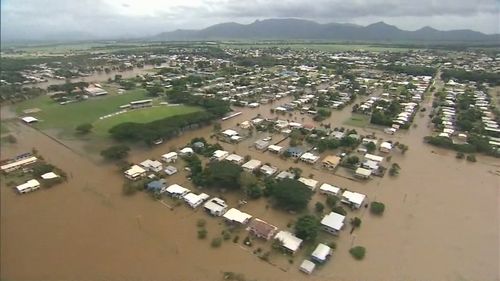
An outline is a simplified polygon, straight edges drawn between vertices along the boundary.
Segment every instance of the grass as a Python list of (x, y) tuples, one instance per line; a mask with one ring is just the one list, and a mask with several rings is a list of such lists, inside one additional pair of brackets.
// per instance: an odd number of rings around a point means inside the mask
[(9, 132), (9, 130), (5, 124), (1, 122), (0, 123), (0, 135), (5, 134)]
[(362, 114), (352, 114), (352, 116), (344, 122), (345, 125), (357, 127), (363, 127), (367, 126), (370, 122), (370, 117)]
[(38, 108), (42, 111), (30, 115), (32, 115), (41, 121), (34, 126), (40, 129), (60, 129), (62, 134), (73, 134), (75, 131), (75, 127), (83, 123), (94, 123), (99, 117), (119, 111), (119, 106), (126, 104), (132, 101), (147, 98), (145, 89), (138, 89), (129, 91), (122, 95), (109, 95), (104, 97), (94, 98), (89, 98), (89, 100), (81, 102), (61, 105), (53, 101), (47, 96), (42, 96), (35, 99), (29, 100), (19, 104), (16, 108), (17, 114), (24, 115), (21, 111), (31, 108)]
[(180, 115), (200, 111), (201, 109), (197, 107), (187, 106), (156, 106), (158, 107), (146, 108), (131, 111), (111, 117), (94, 122), (94, 127), (93, 132), (98, 135), (103, 136), (108, 134), (108, 130), (114, 126), (126, 122), (145, 123), (176, 115)]

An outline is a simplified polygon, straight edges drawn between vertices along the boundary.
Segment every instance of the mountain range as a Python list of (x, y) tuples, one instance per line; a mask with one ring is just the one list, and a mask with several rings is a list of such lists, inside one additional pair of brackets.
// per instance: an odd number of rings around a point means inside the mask
[(500, 43), (500, 34), (488, 35), (480, 32), (469, 30), (461, 30), (441, 31), (427, 26), (415, 31), (402, 30), (395, 26), (380, 22), (364, 26), (352, 24), (331, 23), (321, 24), (310, 20), (294, 19), (268, 19), (258, 20), (249, 24), (241, 24), (232, 22), (217, 24), (198, 30), (178, 30), (160, 33), (152, 37), (151, 40), (179, 41), (202, 40), (314, 40), (347, 41), (390, 42), (401, 42), (405, 41), (416, 42), (471, 42), (480, 43), (484, 42), (495, 43)]

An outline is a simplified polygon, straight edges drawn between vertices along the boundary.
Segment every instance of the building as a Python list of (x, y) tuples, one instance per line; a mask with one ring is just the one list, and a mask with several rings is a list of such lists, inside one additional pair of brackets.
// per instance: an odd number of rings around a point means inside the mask
[(164, 162), (169, 163), (175, 163), (177, 161), (178, 155), (176, 152), (170, 152), (161, 156), (161, 158)]
[(279, 231), (274, 238), (275, 239), (281, 242), (283, 248), (287, 251), (293, 254), (299, 249), (301, 244), (303, 240), (297, 237), (291, 233), (287, 231)]
[(314, 271), (316, 264), (308, 260), (304, 260), (301, 264), (299, 268), (299, 270), (307, 274), (312, 274), (313, 270)]
[(270, 143), (267, 141), (261, 140), (257, 140), (254, 144), (254, 145), (257, 150), (264, 150), (268, 147)]
[(194, 153), (193, 149), (189, 147), (186, 147), (182, 149), (179, 152), (179, 154), (182, 156), (190, 156), (194, 154)]
[(245, 171), (250, 172), (252, 172), (259, 168), (261, 166), (261, 162), (260, 160), (252, 159), (242, 165), (242, 167)]
[(372, 170), (360, 167), (356, 169), (355, 174), (356, 177), (364, 179), (368, 179), (371, 176)]
[(172, 184), (165, 189), (165, 192), (172, 197), (177, 198), (182, 198), (182, 197), (190, 192), (190, 190), (181, 186), (177, 184)]
[(47, 172), (49, 173), (42, 174), (41, 177), (42, 179), (47, 180), (58, 178), (59, 178), (59, 175), (58, 175), (53, 172)]
[(239, 135), (239, 133), (233, 130), (229, 129), (226, 130), (221, 133), (221, 134), (227, 138), (231, 139), (231, 138)]
[(28, 156), (30, 157), (26, 157), (20, 158), (15, 161), (0, 166), (0, 170), (7, 173), (18, 169), (34, 163), (38, 160), (37, 157), (33, 156)]
[(231, 154), (226, 157), (225, 160), (231, 162), (235, 164), (241, 165), (243, 163), (244, 159), (245, 158), (241, 156), (236, 154)]
[(316, 163), (320, 157), (309, 152), (306, 152), (300, 156), (300, 160), (301, 160), (307, 163), (312, 164)]
[(330, 212), (329, 214), (324, 217), (321, 221), (321, 225), (325, 231), (326, 231), (332, 234), (337, 235), (339, 231), (343, 228), (344, 224), (345, 216), (338, 214), (334, 212)]
[(247, 229), (249, 232), (257, 237), (268, 240), (272, 238), (277, 230), (278, 229), (277, 227), (257, 218), (251, 220)]
[(330, 170), (334, 170), (339, 164), (341, 160), (341, 158), (337, 156), (333, 155), (328, 155), (330, 156), (326, 156), (322, 161), (322, 167)]
[(339, 194), (340, 190), (340, 188), (336, 187), (326, 183), (323, 183), (320, 187), (319, 191), (321, 194), (330, 195), (335, 195), (335, 196)]
[(163, 192), (167, 185), (167, 183), (165, 179), (159, 179), (161, 180), (156, 180), (151, 182), (147, 184), (147, 187), (146, 187), (148, 191), (157, 192)]
[(229, 152), (222, 150), (215, 150), (211, 158), (211, 160), (213, 160), (220, 161), (225, 159), (229, 154)]
[(195, 209), (196, 208), (209, 198), (209, 195), (208, 195), (204, 193), (198, 194), (193, 193), (189, 193), (183, 196), (183, 199), (191, 208)]
[(140, 163), (140, 167), (141, 166), (145, 169), (154, 172), (160, 172), (163, 168), (162, 163), (156, 160), (152, 160), (148, 159)]
[(168, 176), (170, 176), (177, 173), (178, 171), (176, 167), (170, 165), (166, 167), (164, 171)]
[(130, 179), (131, 180), (136, 180), (141, 178), (145, 176), (147, 171), (140, 166), (138, 165), (133, 165), (132, 167), (124, 172), (126, 178)]
[(34, 191), (40, 188), (40, 184), (36, 179), (32, 179), (20, 185), (16, 186), (17, 191), (22, 194)]
[(229, 223), (247, 224), (250, 220), (252, 216), (246, 213), (242, 212), (235, 208), (230, 208), (223, 216), (223, 218)]
[(288, 171), (283, 171), (279, 173), (276, 177), (277, 180), (282, 180), (287, 178), (290, 179), (295, 179), (295, 174), (292, 173)]
[(271, 176), (275, 174), (278, 170), (276, 167), (271, 166), (267, 165), (262, 165), (259, 170), (263, 175), (267, 176)]
[(381, 143), (381, 144), (379, 148), (380, 151), (384, 153), (389, 153), (392, 149), (392, 143), (388, 142), (385, 142)]
[(349, 205), (354, 208), (360, 208), (363, 204), (366, 198), (366, 195), (360, 193), (348, 191), (344, 191), (342, 195), (341, 202)]
[(370, 154), (365, 154), (364, 158), (370, 160), (378, 162), (382, 162), (384, 158), (381, 156)]
[(21, 120), (27, 124), (35, 123), (39, 121), (37, 118), (30, 116), (25, 116), (27, 117), (22, 117)]
[(321, 263), (325, 262), (332, 254), (332, 249), (328, 246), (324, 244), (321, 243), (317, 245), (317, 246), (311, 255), (311, 259), (314, 261)]
[(215, 197), (207, 201), (204, 205), (204, 209), (210, 214), (214, 216), (221, 216), (226, 212), (228, 207), (225, 201), (219, 198)]
[(151, 99), (147, 99), (143, 100), (133, 101), (129, 103), (131, 109), (135, 109), (148, 107), (152, 107), (153, 105), (153, 100)]
[(84, 88), (84, 91), (87, 95), (95, 97), (96, 96), (100, 96), (107, 95), (108, 93), (107, 91), (99, 87), (94, 86), (91, 86)]
[(299, 181), (306, 185), (307, 187), (313, 191), (315, 190), (319, 182), (313, 179), (306, 178), (302, 177), (301, 177), (297, 180)]
[(269, 149), (267, 150), (273, 153), (280, 154), (282, 152), (283, 148), (283, 147), (276, 145), (269, 145), (267, 148)]
[(298, 158), (303, 154), (303, 150), (301, 148), (295, 147), (289, 147), (286, 151), (286, 152), (289, 156), (294, 158)]

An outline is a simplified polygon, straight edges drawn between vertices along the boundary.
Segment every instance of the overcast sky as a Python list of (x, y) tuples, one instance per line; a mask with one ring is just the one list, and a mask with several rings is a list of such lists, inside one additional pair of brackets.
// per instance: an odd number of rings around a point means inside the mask
[(332, 22), (345, 22), (365, 25), (380, 21), (395, 25), (402, 29), (414, 30), (428, 25), (441, 30), (462, 29), (471, 29), (487, 33), (500, 33), (499, 11), (500, 7), (500, 0), (316, 0), (148, 0), (1, 0), (1, 30), (3, 39), (40, 39), (46, 37), (76, 34), (75, 35), (87, 34), (103, 38), (122, 38), (144, 36), (177, 29), (196, 29), (222, 22), (233, 21), (241, 23), (251, 23), (257, 19), (276, 18), (300, 18), (314, 20), (321, 23)]

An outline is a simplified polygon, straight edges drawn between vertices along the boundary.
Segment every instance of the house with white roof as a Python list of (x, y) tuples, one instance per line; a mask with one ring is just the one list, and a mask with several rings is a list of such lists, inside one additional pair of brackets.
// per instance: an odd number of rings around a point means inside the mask
[(340, 191), (340, 188), (337, 187), (329, 184), (327, 183), (323, 183), (320, 187), (319, 191), (321, 194), (330, 195), (338, 195)]
[(313, 191), (315, 190), (319, 182), (313, 179), (301, 177), (297, 180), (299, 181), (306, 185), (307, 187)]
[(186, 147), (182, 149), (179, 152), (179, 154), (182, 156), (190, 156), (194, 154), (194, 150), (193, 149), (189, 147)]
[(175, 163), (177, 161), (178, 155), (176, 152), (170, 152), (161, 156), (161, 158), (164, 162), (171, 163)]
[(227, 210), (228, 206), (225, 201), (219, 198), (215, 197), (207, 201), (204, 205), (204, 209), (210, 214), (214, 216), (222, 216)]
[(166, 188), (165, 192), (171, 196), (172, 197), (177, 198), (181, 198), (190, 192), (190, 190), (181, 186), (177, 184), (173, 184)]
[(16, 186), (16, 190), (20, 193), (22, 194), (34, 191), (40, 188), (40, 184), (36, 179), (32, 179), (20, 185)]
[(225, 159), (229, 154), (229, 152), (222, 150), (215, 150), (211, 158), (213, 160), (220, 161)]
[(320, 157), (309, 152), (306, 152), (300, 156), (300, 160), (304, 161), (304, 162), (312, 164), (316, 163), (319, 159)]
[(312, 274), (316, 266), (316, 264), (308, 260), (303, 260), (299, 268), (299, 270), (307, 274)]
[(162, 163), (156, 160), (152, 160), (148, 159), (140, 163), (140, 167), (141, 166), (145, 169), (154, 172), (160, 172), (163, 168)]
[(342, 197), (341, 202), (349, 205), (352, 207), (356, 208), (360, 208), (363, 204), (366, 198), (366, 195), (360, 193), (348, 191), (344, 191), (342, 195)]
[(260, 167), (262, 163), (260, 160), (252, 159), (242, 165), (242, 168), (247, 171), (249, 172), (253, 172), (254, 171)]
[(326, 244), (319, 243), (311, 255), (311, 259), (317, 262), (322, 263), (326, 261), (332, 254), (333, 251), (332, 250), (329, 246), (325, 245)]
[(230, 154), (232, 155), (228, 155), (225, 159), (227, 161), (240, 165), (243, 163), (244, 159), (245, 158), (241, 156), (236, 154)]
[(270, 152), (278, 154), (282, 152), (283, 148), (283, 147), (276, 145), (269, 145), (267, 148)]
[(140, 166), (138, 165), (133, 165), (132, 167), (124, 172), (125, 177), (131, 180), (136, 180), (145, 176), (147, 171)]
[(388, 142), (382, 142), (379, 148), (380, 151), (384, 153), (388, 153), (392, 150), (393, 146), (392, 143)]
[(280, 241), (282, 245), (283, 248), (292, 254), (293, 254), (299, 249), (301, 244), (302, 244), (303, 240), (297, 237), (291, 233), (287, 231), (280, 231), (275, 235), (274, 239)]
[(324, 230), (332, 234), (337, 235), (339, 231), (343, 228), (345, 219), (345, 216), (338, 214), (334, 212), (330, 212), (329, 214), (324, 217), (321, 221), (321, 226), (322, 226)]
[(248, 223), (252, 217), (252, 216), (239, 210), (235, 208), (231, 208), (225, 213), (224, 213), (223, 217), (227, 222), (232, 223), (236, 223), (241, 224), (243, 225)]
[(196, 208), (209, 198), (209, 195), (205, 194), (206, 193), (196, 194), (191, 192), (183, 196), (183, 200), (192, 208), (194, 209)]
[(278, 170), (276, 167), (265, 164), (266, 165), (261, 166), (259, 170), (260, 172), (266, 176), (271, 176), (275, 174)]

